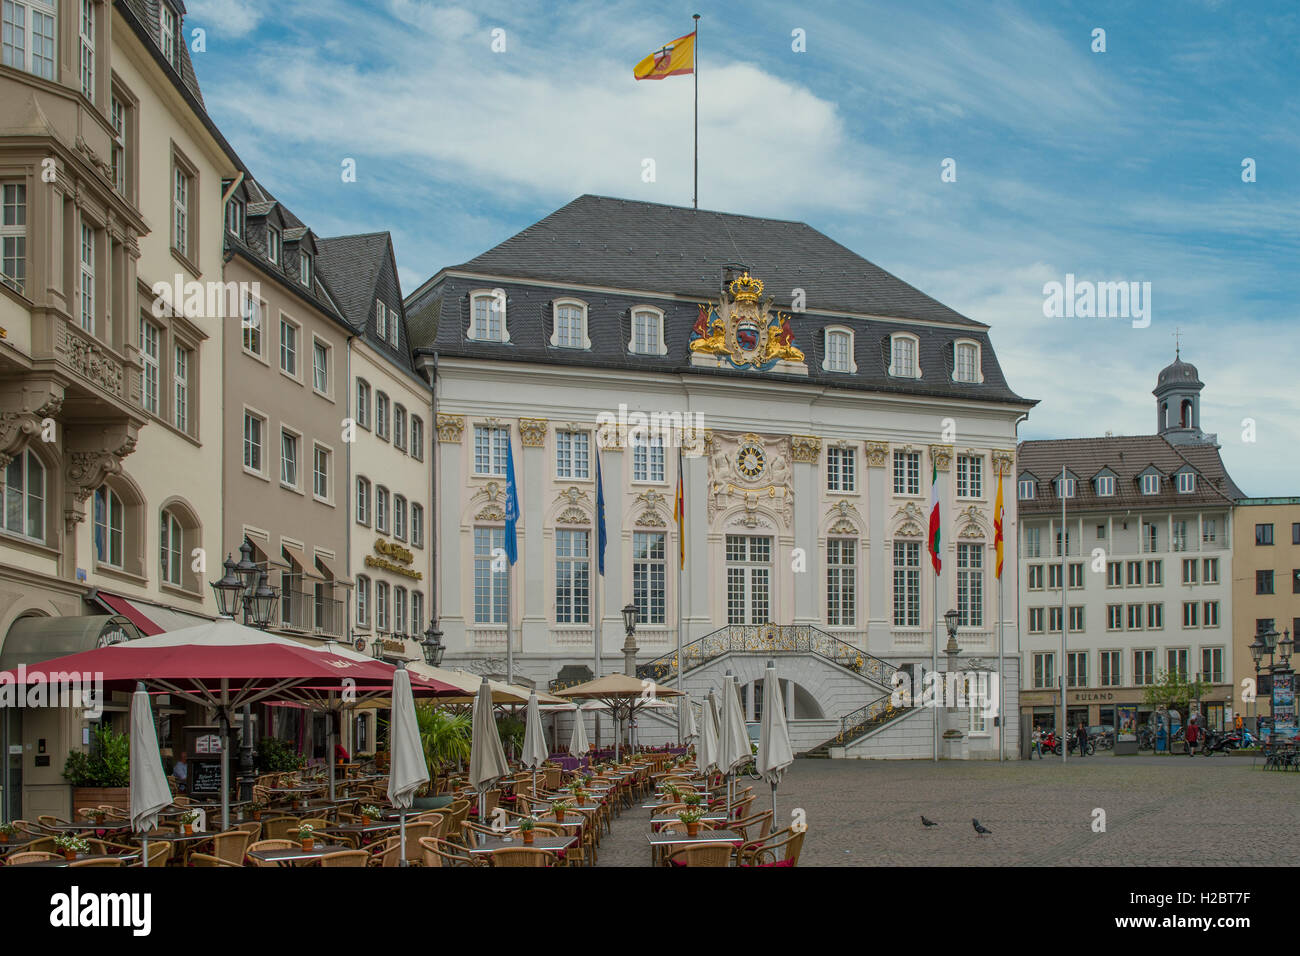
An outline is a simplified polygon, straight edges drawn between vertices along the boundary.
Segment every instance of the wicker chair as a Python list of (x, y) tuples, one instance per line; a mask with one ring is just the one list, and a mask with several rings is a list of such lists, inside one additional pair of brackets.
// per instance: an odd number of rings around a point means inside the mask
[(44, 836), (30, 842), (24, 848), (25, 851), (36, 851), (58, 853), (54, 836)]
[(167, 860), (174, 854), (173, 845), (168, 841), (164, 840), (150, 839), (147, 848), (147, 858), (143, 852), (140, 859), (128, 865), (134, 867), (158, 867), (165, 866)]
[[(268, 839), (256, 842), (248, 846), (247, 853), (263, 850), (279, 850), (299, 848), (299, 844), (287, 839)], [(261, 867), (274, 867), (279, 865), (273, 862), (265, 862), (250, 857), (254, 866)]]
[(232, 865), (241, 866), (244, 861), (246, 852), (254, 834), (240, 828), (215, 835), (212, 840), (213, 849), (212, 854), (221, 860)]
[(233, 829), (247, 831), (250, 835), (250, 842), (254, 842), (261, 838), (262, 830), (262, 822), (248, 821), (239, 823), (234, 825)]
[(728, 867), (733, 854), (733, 847), (727, 843), (691, 844), (670, 853), (667, 859), (668, 865), (709, 867)]
[[(773, 820), (773, 815), (771, 809), (750, 816), (734, 820), (727, 824), (727, 828), (739, 832), (747, 842), (766, 839), (770, 833)], [(757, 834), (750, 831), (757, 827)]]
[(61, 859), (63, 855), (56, 853), (41, 851), (22, 851), (24, 852), (15, 853), (5, 858), (4, 863), (9, 866), (20, 865), (24, 863), (39, 862)]
[(130, 813), (123, 809), (107, 805), (102, 805), (97, 808), (102, 811), (106, 820), (121, 821), (130, 821)]
[[(401, 839), (399, 835), (371, 845), (370, 849), (367, 851), (370, 855), (369, 865), (387, 868), (401, 866)], [(412, 852), (408, 844), (408, 855)]]
[(750, 841), (735, 849), (735, 857), (738, 866), (797, 866), (806, 830), (797, 831), (792, 828), (787, 828), (777, 832), (762, 840)]
[(424, 837), (418, 841), (423, 853), (424, 867), (469, 867), (490, 865), (485, 857), (476, 857), (460, 846), (441, 839)]
[(94, 867), (123, 867), (123, 862), (120, 858), (113, 856), (97, 856), (69, 863), (69, 868)]
[(370, 859), (371, 854), (363, 850), (344, 850), (338, 852), (327, 854), (320, 857), (320, 867), (365, 867)]
[(287, 839), (296, 834), (299, 824), (298, 818), (290, 816), (274, 816), (261, 821), (264, 839), (278, 840)]
[(554, 853), (549, 851), (526, 847), (511, 847), (498, 850), (489, 855), (490, 865), (497, 867), (551, 867), (556, 865), (558, 861)]
[(188, 855), (188, 864), (195, 867), (226, 868), (240, 868), (241, 864), (233, 863), (213, 855), (197, 852), (193, 852)]
[(443, 809), (450, 816), (445, 829), (446, 839), (455, 840), (462, 840), (462, 828), (468, 817), (470, 801), (462, 799), (458, 799)]
[(39, 815), (37, 818), (39, 825), (47, 829), (56, 827), (60, 825), (67, 825), (69, 822), (51, 815)]

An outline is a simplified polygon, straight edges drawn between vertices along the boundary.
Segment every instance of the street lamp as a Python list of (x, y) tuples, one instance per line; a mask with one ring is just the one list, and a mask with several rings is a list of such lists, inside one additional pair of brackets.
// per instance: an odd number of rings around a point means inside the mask
[(634, 603), (629, 603), (622, 609), (622, 613), (626, 634), (630, 637), (634, 635), (639, 617), (638, 609)]
[(626, 634), (626, 638), (622, 650), (624, 657), (624, 672), (629, 676), (635, 676), (638, 647), (635, 642), (635, 633), (639, 615), (638, 609), (634, 603), (629, 603), (621, 610)]
[(220, 616), (233, 620), (237, 609), (240, 605), (244, 590), (244, 586), (236, 573), (236, 565), (229, 554), (223, 565), (225, 574), (221, 580), (211, 584)]
[(278, 592), (268, 584), (266, 571), (257, 571), (257, 586), (246, 600), (253, 624), (260, 629), (267, 629), (273, 617), (275, 605), (279, 598)]
[(955, 609), (951, 609), (944, 614), (948, 637), (948, 643), (945, 649), (945, 654), (950, 655), (956, 655), (960, 653), (960, 649), (956, 641), (956, 636), (959, 618), (959, 613)]
[(426, 663), (434, 667), (440, 666), (445, 649), (441, 639), (443, 633), (437, 626), (433, 619), (424, 633), (424, 639), (421, 643), (421, 647)]

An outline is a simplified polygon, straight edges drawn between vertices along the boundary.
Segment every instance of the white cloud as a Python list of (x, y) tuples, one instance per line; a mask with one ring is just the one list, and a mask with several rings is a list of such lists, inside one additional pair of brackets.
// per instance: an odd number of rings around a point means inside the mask
[(245, 36), (254, 30), (262, 20), (264, 6), (257, 0), (191, 0), (186, 5), (187, 15), (186, 24), (201, 26), (218, 35), (236, 38)]

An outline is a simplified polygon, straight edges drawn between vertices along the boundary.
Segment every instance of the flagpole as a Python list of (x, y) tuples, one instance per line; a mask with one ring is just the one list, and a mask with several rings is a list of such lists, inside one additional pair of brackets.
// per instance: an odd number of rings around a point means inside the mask
[(1059, 676), (1061, 695), (1061, 733), (1057, 735), (1061, 746), (1062, 764), (1067, 762), (1069, 728), (1066, 717), (1066, 651), (1067, 629), (1067, 602), (1068, 594), (1066, 577), (1067, 567), (1068, 538), (1066, 527), (1066, 486), (1067, 476), (1066, 467), (1063, 463), (1061, 480), (1059, 491), (1062, 506), (1061, 521), (1062, 556), (1060, 585), (1062, 594), (1061, 599), (1062, 620), (1061, 639), (1061, 658)]
[[(685, 493), (681, 436), (679, 436), (678, 447), (679, 480), (678, 491), (681, 500), (675, 506), (678, 523), (678, 535), (679, 567), (677, 577), (677, 602), (678, 606), (676, 640), (676, 688), (685, 694), (683, 674), (684, 662), (682, 655), (684, 619), (684, 567)], [(681, 746), (685, 725), (685, 695), (678, 700), (678, 742)]]
[[(592, 571), (593, 592), (592, 597), (593, 624), (594, 678), (603, 676), (601, 659), (602, 655), (601, 592), (603, 584), (603, 551), (600, 544), (600, 532), (601, 510), (603, 506), (603, 477), (601, 470), (599, 443), (596, 449), (596, 505), (593, 516), (592, 546), (589, 550), (589, 565)], [(595, 718), (596, 749), (600, 749), (601, 718), (600, 711), (596, 710)], [(616, 717), (613, 722), (617, 739), (617, 722)], [(596, 561), (592, 565), (591, 560), (594, 550)]]
[[(937, 646), (939, 638), (939, 600), (940, 574), (936, 570), (934, 581), (933, 607), (934, 621), (932, 632), (932, 686), (937, 690), (939, 685), (937, 659)], [(940, 710), (937, 702), (932, 695), (931, 702), (933, 714), (933, 761), (938, 762), (939, 736), (939, 718)]]
[(698, 80), (699, 73), (698, 40), (698, 27), (700, 18), (700, 14), (694, 14), (693, 18), (695, 25), (694, 33), (695, 37), (692, 45), (693, 51), (694, 107), (694, 171), (693, 208), (698, 209)]
[(996, 517), (997, 525), (997, 546), (995, 554), (995, 567), (998, 585), (998, 603), (997, 607), (998, 629), (998, 703), (996, 718), (999, 730), (999, 762), (1006, 761), (1005, 734), (1006, 711), (1004, 705), (1004, 606), (1003, 555), (1005, 548), (1005, 510), (1003, 494), (1003, 464), (998, 464), (998, 504)]

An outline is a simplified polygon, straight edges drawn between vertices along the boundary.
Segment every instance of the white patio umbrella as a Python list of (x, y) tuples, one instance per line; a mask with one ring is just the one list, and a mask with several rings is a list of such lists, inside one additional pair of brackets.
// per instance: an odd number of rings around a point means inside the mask
[(394, 674), (389, 729), (389, 751), (391, 758), (388, 797), (391, 804), (399, 809), (400, 829), (401, 865), (406, 866), (406, 845), (405, 814), (412, 804), (416, 792), (430, 780), (426, 761), (421, 743), (415, 706), (409, 677), (404, 667), (399, 665)]
[(148, 866), (148, 831), (156, 828), (159, 812), (172, 802), (172, 796), (161, 762), (150, 702), (143, 682), (139, 682), (131, 700), (130, 765), (130, 810), (132, 829), (142, 836), (142, 865)]
[(693, 703), (688, 694), (683, 701), (686, 720), (685, 724), (686, 732), (683, 738), (683, 744), (689, 746), (690, 742), (699, 738), (699, 733), (695, 716)]
[(728, 775), (728, 791), (727, 810), (729, 819), (734, 780), (732, 775), (736, 769), (748, 762), (752, 754), (749, 738), (737, 691), (735, 677), (729, 672), (724, 679), (720, 735), (719, 769)]
[(760, 731), (759, 748), (756, 760), (756, 769), (770, 784), (772, 799), (773, 827), (779, 829), (776, 824), (776, 808), (775, 803), (777, 786), (794, 759), (778, 680), (773, 660), (769, 661), (766, 670)]
[(491, 685), (485, 676), (474, 699), (469, 776), (470, 782), (479, 793), (479, 822), (484, 823), (485, 805), (485, 792), (508, 773), (508, 765), (494, 716)]
[(719, 767), (719, 735), (717, 707), (712, 688), (703, 705), (701, 722), (703, 726), (700, 744), (697, 756), (699, 768), (706, 778)]
[(529, 695), (525, 719), (525, 734), (521, 759), (522, 765), (531, 769), (533, 792), (536, 796), (536, 772), (549, 756), (542, 726), (537, 693), (533, 692)]
[(574, 707), (574, 720), (569, 747), (570, 755), (581, 760), (588, 752), (589, 744), (585, 731), (585, 722), (582, 709)]

